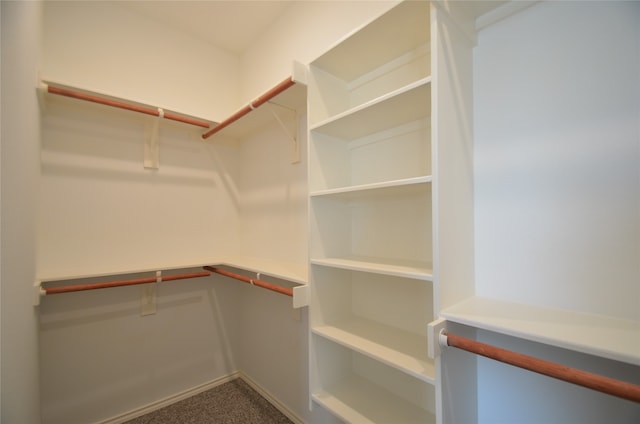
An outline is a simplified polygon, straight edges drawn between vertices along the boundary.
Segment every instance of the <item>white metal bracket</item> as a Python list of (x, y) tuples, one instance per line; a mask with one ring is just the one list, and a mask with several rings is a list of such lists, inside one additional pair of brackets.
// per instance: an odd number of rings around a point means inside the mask
[(144, 146), (144, 169), (159, 169), (159, 130), (160, 122), (164, 117), (164, 112), (162, 108), (158, 108), (158, 116), (151, 125), (146, 127)]

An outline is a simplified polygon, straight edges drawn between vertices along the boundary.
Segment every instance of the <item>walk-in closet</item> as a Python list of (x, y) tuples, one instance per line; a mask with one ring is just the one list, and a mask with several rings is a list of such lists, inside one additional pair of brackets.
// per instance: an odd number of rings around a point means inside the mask
[[(233, 393), (250, 393), (245, 417), (262, 422), (386, 424), (640, 423), (640, 1), (148, 1), (0, 1), (2, 26), (0, 272), (1, 422), (9, 424), (118, 424), (164, 414), (176, 423), (244, 415), (207, 411), (217, 403), (229, 407)], [(257, 404), (269, 409), (269, 417), (255, 418)]]

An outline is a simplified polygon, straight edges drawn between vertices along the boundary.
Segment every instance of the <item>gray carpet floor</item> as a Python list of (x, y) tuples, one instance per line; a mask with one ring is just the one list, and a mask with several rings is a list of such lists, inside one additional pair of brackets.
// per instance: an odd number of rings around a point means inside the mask
[(290, 420), (242, 380), (238, 378), (209, 390), (156, 411), (129, 421), (125, 424), (207, 424), (211, 423), (222, 424), (293, 424)]

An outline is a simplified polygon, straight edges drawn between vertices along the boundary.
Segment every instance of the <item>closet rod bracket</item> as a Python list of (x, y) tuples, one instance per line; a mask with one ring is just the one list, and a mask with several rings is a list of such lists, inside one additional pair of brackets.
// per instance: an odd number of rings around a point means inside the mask
[[(440, 318), (428, 324), (427, 338), (428, 354), (429, 358), (434, 359), (440, 355), (443, 348), (447, 347), (446, 340), (445, 332), (447, 328), (447, 320)], [(442, 339), (444, 336), (444, 344), (442, 344)]]
[(38, 306), (40, 305), (41, 297), (45, 295), (46, 295), (46, 291), (42, 288), (42, 282), (40, 281), (35, 281), (33, 288), (34, 289), (33, 294), (33, 306)]

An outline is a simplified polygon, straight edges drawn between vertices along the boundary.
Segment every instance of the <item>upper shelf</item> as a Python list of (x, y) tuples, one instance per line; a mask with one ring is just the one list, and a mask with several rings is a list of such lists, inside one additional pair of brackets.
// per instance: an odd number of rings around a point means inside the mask
[(200, 271), (206, 266), (226, 266), (243, 270), (247, 272), (256, 274), (255, 278), (260, 279), (262, 275), (288, 282), (293, 292), (293, 308), (308, 306), (307, 266), (268, 260), (268, 259), (239, 256), (225, 256), (198, 263), (175, 263), (157, 267), (137, 268), (103, 269), (94, 273), (75, 273), (39, 274), (34, 286), (35, 292), (34, 305), (40, 305), (41, 287), (43, 283), (57, 283), (70, 281), (95, 279), (109, 276), (113, 277), (137, 274), (145, 274), (145, 278), (158, 271), (196, 270)]
[(418, 176), (420, 177), (415, 177), (389, 181), (351, 186), (322, 190), (314, 191), (310, 193), (310, 197), (339, 196), (344, 196), (349, 197), (354, 195), (358, 195), (372, 191), (376, 191), (380, 192), (388, 189), (395, 190), (399, 190), (416, 185), (427, 184), (432, 182), (432, 176)]
[(41, 92), (90, 102), (149, 115), (203, 128), (209, 128), (212, 124), (212, 122), (184, 114), (168, 111), (158, 107), (148, 105), (95, 92), (68, 86), (50, 81), (43, 81), (40, 88)]
[[(363, 28), (359, 28), (313, 62), (313, 65), (344, 81), (352, 81), (373, 69), (378, 68), (401, 55), (414, 50), (422, 45), (429, 44), (430, 30), (429, 14), (429, 2), (415, 1), (401, 3)], [(357, 60), (352, 59), (357, 56)]]
[(202, 134), (202, 138), (206, 139), (216, 134), (224, 134), (233, 138), (242, 138), (255, 132), (274, 120), (273, 111), (269, 110), (269, 105), (276, 105), (280, 108), (284, 108), (295, 112), (306, 109), (306, 66), (294, 61), (292, 76), (287, 78), (257, 98), (211, 129)]
[(312, 126), (311, 130), (344, 140), (353, 140), (359, 138), (426, 117), (430, 116), (431, 82), (431, 77), (426, 77), (409, 85), (322, 121)]
[(441, 315), (448, 320), (467, 325), (512, 336), (543, 343), (635, 365), (640, 365), (640, 322), (609, 317), (536, 306), (525, 305), (479, 297), (473, 297), (442, 311)]

